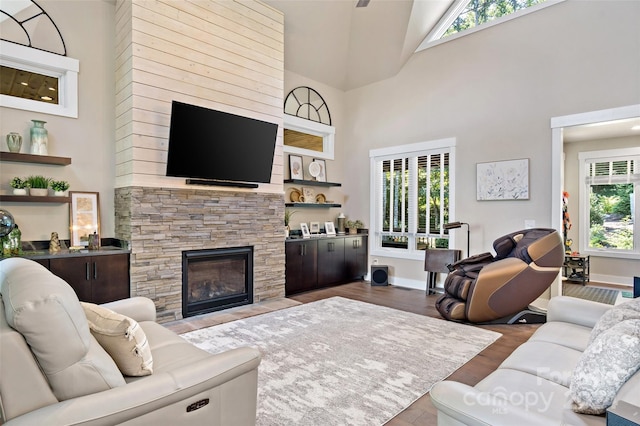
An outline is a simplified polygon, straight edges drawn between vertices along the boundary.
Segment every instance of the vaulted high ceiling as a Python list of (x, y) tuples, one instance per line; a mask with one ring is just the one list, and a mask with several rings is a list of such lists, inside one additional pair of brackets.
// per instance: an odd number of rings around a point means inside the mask
[(285, 16), (285, 69), (342, 90), (357, 88), (395, 75), (450, 6), (454, 0), (371, 0), (367, 7), (356, 7), (357, 0), (266, 0), (266, 3), (283, 12)]

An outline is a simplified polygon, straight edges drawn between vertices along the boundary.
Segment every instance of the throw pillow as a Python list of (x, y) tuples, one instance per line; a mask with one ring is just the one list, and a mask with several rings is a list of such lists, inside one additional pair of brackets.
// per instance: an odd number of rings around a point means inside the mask
[(91, 333), (105, 350), (114, 360), (122, 374), (129, 376), (143, 376), (152, 374), (153, 361), (150, 349), (145, 333), (135, 320), (95, 304), (81, 302), (88, 322)]
[(592, 330), (590, 335), (589, 344), (591, 344), (599, 334), (624, 320), (631, 319), (640, 319), (640, 297), (621, 304), (616, 305), (602, 315)]
[(570, 387), (570, 392), (573, 402), (572, 407), (575, 412), (586, 414), (603, 414), (612, 403), (619, 390), (624, 384), (640, 367), (640, 319), (629, 319), (621, 322), (598, 335), (582, 354), (573, 372)]

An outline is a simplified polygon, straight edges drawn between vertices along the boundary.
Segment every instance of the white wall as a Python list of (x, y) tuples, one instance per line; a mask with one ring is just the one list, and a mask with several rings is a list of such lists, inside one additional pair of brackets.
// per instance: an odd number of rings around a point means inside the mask
[[(44, 120), (49, 133), (49, 155), (71, 157), (73, 163), (67, 167), (4, 162), (0, 163), (0, 190), (4, 193), (10, 193), (9, 181), (15, 176), (25, 176), (39, 174), (70, 182), (72, 191), (94, 191), (100, 194), (102, 237), (113, 237), (114, 227), (114, 196), (115, 156), (114, 133), (115, 112), (114, 85), (114, 47), (115, 39), (114, 16), (115, 10), (114, 3), (103, 1), (79, 1), (43, 0), (38, 2), (50, 15), (62, 33), (67, 48), (68, 56), (80, 60), (79, 83), (79, 111), (77, 119), (0, 107), (0, 150), (8, 151), (5, 141), (6, 134), (15, 130), (23, 135), (22, 153), (29, 153), (29, 130), (32, 118)], [(52, 231), (58, 231), (60, 238), (69, 239), (69, 204), (22, 203), (5, 203), (1, 205), (13, 214), (22, 232), (22, 240), (49, 240)]]
[[(350, 195), (346, 202), (345, 211), (353, 216), (369, 217), (369, 164), (367, 160), (370, 149), (449, 137), (457, 138), (456, 165), (456, 216), (450, 219), (471, 223), (471, 254), (490, 250), (494, 239), (509, 232), (523, 228), (525, 219), (535, 220), (537, 227), (551, 226), (551, 117), (634, 104), (640, 99), (640, 28), (637, 24), (640, 13), (640, 3), (621, 1), (569, 1), (415, 54), (396, 77), (346, 93), (347, 126), (343, 131), (340, 161), (345, 172), (344, 191)], [(476, 201), (475, 186), (476, 162), (530, 158), (530, 199), (519, 201)], [(424, 282), (422, 263), (381, 258), (378, 263), (390, 265), (392, 282)], [(466, 232), (459, 232), (455, 246), (466, 248)]]

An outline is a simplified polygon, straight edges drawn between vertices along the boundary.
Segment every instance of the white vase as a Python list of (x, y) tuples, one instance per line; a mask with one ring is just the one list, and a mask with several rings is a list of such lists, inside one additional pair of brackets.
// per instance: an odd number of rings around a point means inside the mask
[(13, 191), (13, 195), (27, 195), (27, 189), (25, 188), (14, 188)]
[(30, 191), (30, 195), (35, 196), (47, 196), (48, 194), (48, 189), (46, 188), (31, 188)]
[(65, 196), (66, 191), (54, 191), (54, 196), (61, 196), (59, 197)]

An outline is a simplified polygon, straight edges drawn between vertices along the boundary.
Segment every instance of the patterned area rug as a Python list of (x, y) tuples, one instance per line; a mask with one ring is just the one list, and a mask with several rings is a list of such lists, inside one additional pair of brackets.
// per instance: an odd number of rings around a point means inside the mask
[(564, 282), (563, 285), (563, 295), (568, 296), (614, 305), (620, 291), (596, 287), (586, 286), (579, 284), (573, 284)]
[(241, 346), (258, 347), (263, 357), (259, 370), (257, 425), (381, 425), (430, 390), (432, 385), (445, 378), (501, 336), (497, 333), (475, 327), (427, 317), (339, 297), (327, 299), (182, 334), (184, 338), (203, 349), (215, 353)]

